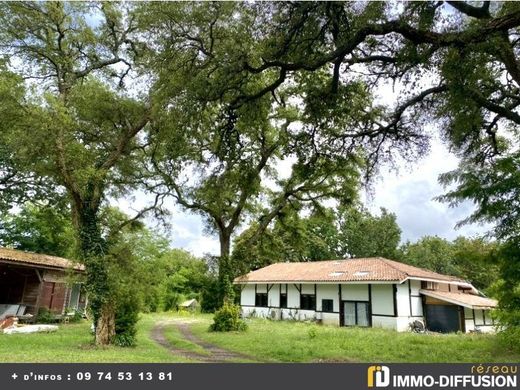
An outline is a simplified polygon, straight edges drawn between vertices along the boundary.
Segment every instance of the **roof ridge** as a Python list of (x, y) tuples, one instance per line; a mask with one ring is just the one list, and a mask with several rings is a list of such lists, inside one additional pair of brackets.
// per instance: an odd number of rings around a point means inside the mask
[[(378, 259), (382, 261), (387, 265), (393, 269), (403, 274), (407, 277), (411, 275), (407, 272), (400, 269), (393, 264), (391, 264), (397, 261), (395, 261), (381, 257), (377, 257)], [(397, 262), (397, 263), (402, 264), (404, 264), (405, 263), (401, 263)]]
[[(389, 259), (381, 258), (382, 259), (390, 266), (396, 269), (399, 269), (387, 262), (395, 263), (399, 263), (398, 264), (414, 268), (423, 271), (433, 273), (444, 276), (447, 276), (452, 278), (461, 279), (452, 275), (448, 275), (437, 272), (430, 269), (425, 268), (410, 264)], [(405, 271), (400, 271), (406, 273), (408, 276), (409, 274)]]

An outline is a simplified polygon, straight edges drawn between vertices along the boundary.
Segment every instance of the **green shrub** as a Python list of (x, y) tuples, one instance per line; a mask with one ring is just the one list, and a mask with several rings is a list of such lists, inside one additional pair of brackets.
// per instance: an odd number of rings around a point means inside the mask
[(81, 311), (75, 310), (74, 309), (73, 315), (69, 316), (69, 322), (71, 323), (75, 323), (80, 322), (83, 318), (83, 314)]
[(520, 326), (511, 326), (501, 331), (498, 335), (501, 344), (506, 348), (515, 352), (520, 352)]
[(215, 312), (213, 325), (212, 323), (210, 327), (210, 331), (226, 332), (233, 331), (244, 331), (248, 328), (246, 324), (240, 317), (240, 306), (233, 304), (229, 302), (224, 302), (223, 306)]
[(116, 312), (115, 325), (115, 331), (116, 333), (114, 341), (116, 345), (127, 347), (134, 346), (136, 341), (136, 336), (137, 330), (136, 326), (139, 319), (139, 302), (131, 296), (130, 296), (118, 303), (118, 307)]
[(46, 308), (40, 308), (36, 317), (35, 320), (36, 323), (41, 323), (46, 324), (56, 322), (55, 316)]

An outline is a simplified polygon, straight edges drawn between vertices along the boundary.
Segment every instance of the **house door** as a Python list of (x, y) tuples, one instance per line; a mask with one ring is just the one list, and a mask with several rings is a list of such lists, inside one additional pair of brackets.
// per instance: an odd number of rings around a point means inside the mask
[(362, 326), (366, 327), (370, 325), (370, 319), (369, 302), (353, 301), (342, 301), (343, 309), (343, 326)]
[(446, 333), (459, 331), (461, 329), (460, 324), (460, 314), (457, 306), (453, 305), (427, 305), (425, 306), (426, 310), (426, 316), (427, 328), (432, 331)]

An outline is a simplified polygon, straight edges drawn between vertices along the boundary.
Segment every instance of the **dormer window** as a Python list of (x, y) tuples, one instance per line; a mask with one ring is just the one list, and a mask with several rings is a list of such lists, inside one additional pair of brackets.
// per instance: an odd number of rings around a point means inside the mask
[(436, 282), (426, 281), (422, 281), (421, 284), (421, 288), (427, 290), (438, 290), (438, 283)]

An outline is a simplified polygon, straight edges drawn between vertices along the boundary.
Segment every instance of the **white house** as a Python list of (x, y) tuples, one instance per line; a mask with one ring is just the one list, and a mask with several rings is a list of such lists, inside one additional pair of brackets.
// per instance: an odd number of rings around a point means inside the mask
[(419, 320), (430, 330), (439, 332), (470, 331), (492, 332), (495, 325), (489, 311), (496, 307), (497, 301), (485, 297), (471, 284), (456, 277), (444, 275), (383, 258), (361, 258), (356, 259), (294, 263), (276, 263), (236, 278), (234, 282), (241, 286), (241, 305), (244, 316), (259, 316), (277, 319), (314, 320), (322, 323), (349, 326), (383, 327), (403, 331), (409, 330), (412, 322)]

